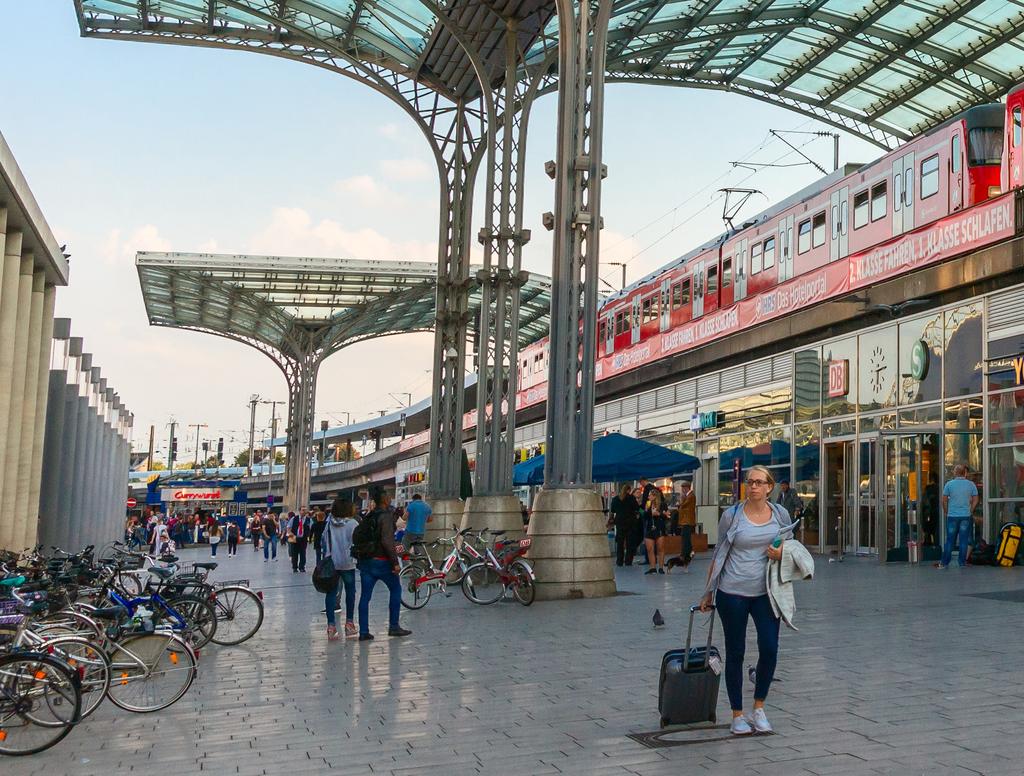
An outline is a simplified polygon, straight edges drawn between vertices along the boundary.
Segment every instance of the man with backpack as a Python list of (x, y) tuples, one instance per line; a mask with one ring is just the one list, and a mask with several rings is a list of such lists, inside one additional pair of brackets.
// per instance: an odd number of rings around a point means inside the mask
[(401, 605), (401, 588), (398, 574), (400, 567), (395, 548), (395, 519), (390, 506), (390, 496), (382, 492), (374, 501), (374, 507), (363, 519), (352, 534), (352, 555), (357, 561), (357, 566), (360, 572), (360, 596), (358, 605), (359, 621), (359, 641), (366, 641), (374, 638), (369, 631), (369, 605), (374, 587), (379, 580), (389, 588), (389, 636), (400, 637), (410, 635), (411, 631), (401, 627), (399, 621)]

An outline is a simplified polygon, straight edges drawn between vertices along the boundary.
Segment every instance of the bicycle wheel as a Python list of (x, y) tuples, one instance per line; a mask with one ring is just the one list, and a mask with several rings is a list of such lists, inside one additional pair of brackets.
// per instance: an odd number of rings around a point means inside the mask
[(57, 657), (36, 653), (17, 653), (0, 656), (0, 754), (12, 756), (30, 755), (50, 748), (67, 736), (80, 718), (83, 703), (78, 674)]
[(137, 597), (142, 595), (144, 586), (139, 575), (132, 572), (119, 572), (115, 578), (115, 584), (129, 597)]
[[(194, 649), (199, 649), (206, 645), (212, 639), (216, 632), (218, 624), (217, 614), (214, 606), (210, 601), (196, 596), (187, 595), (172, 599), (167, 602), (186, 622)], [(160, 619), (165, 623), (171, 619), (166, 613), (160, 613), (164, 615)], [(154, 615), (154, 625), (158, 620)]]
[(82, 697), (81, 718), (89, 716), (99, 705), (106, 695), (110, 682), (110, 659), (102, 648), (80, 636), (61, 636), (46, 640), (39, 648), (58, 657), (79, 673)]
[(228, 646), (240, 644), (253, 636), (261, 627), (264, 617), (264, 605), (258, 595), (248, 588), (235, 586), (218, 589), (214, 604), (217, 626), (210, 640), (215, 644)]
[(511, 584), (514, 596), (523, 606), (530, 606), (535, 599), (536, 591), (534, 583), (529, 567), (524, 561), (517, 559), (510, 564), (509, 570), (515, 575)]
[(185, 694), (194, 680), (196, 673), (195, 653), (185, 640), (171, 633), (133, 635), (119, 642), (111, 655), (111, 682), (107, 695), (113, 703), (124, 710), (139, 713), (149, 713), (169, 707)]
[(422, 608), (429, 600), (432, 595), (434, 584), (415, 585), (415, 581), (425, 573), (424, 569), (418, 565), (409, 565), (400, 570), (399, 577), (401, 588), (401, 604), (407, 608), (414, 610)]
[(471, 602), (482, 605), (493, 604), (503, 596), (505, 589), (500, 576), (494, 568), (487, 563), (481, 562), (468, 567), (461, 584), (463, 593)]

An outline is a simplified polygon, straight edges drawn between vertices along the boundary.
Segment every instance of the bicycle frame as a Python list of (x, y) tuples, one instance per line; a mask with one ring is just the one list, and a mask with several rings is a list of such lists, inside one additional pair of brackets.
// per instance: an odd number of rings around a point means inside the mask
[(108, 596), (111, 601), (126, 608), (130, 616), (134, 616), (139, 605), (152, 604), (159, 608), (172, 619), (171, 630), (187, 630), (187, 621), (166, 601), (157, 593), (139, 597), (126, 598), (114, 590), (110, 590)]

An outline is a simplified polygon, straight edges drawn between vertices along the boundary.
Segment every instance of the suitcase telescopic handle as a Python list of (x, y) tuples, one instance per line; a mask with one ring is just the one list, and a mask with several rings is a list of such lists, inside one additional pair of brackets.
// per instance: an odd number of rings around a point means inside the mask
[[(689, 656), (691, 648), (692, 634), (695, 615), (701, 610), (699, 605), (690, 606), (690, 613), (686, 645), (686, 663), (683, 665), (688, 665)], [(714, 619), (712, 616), (709, 623), (708, 637), (704, 657), (704, 668), (708, 666), (713, 633)], [(715, 605), (709, 605), (709, 611), (715, 611)]]

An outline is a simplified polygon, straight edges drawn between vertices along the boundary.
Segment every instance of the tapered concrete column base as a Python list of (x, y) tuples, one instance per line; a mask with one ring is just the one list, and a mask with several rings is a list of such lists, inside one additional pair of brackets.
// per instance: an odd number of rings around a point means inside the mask
[(616, 594), (612, 561), (608, 551), (608, 544), (601, 498), (595, 491), (573, 488), (551, 489), (543, 488), (535, 498), (528, 534), (533, 540), (528, 556), (536, 572), (537, 598), (544, 600), (610, 596)]
[[(438, 538), (449, 535), (461, 525), (465, 503), (460, 499), (440, 499), (436, 501), (428, 501), (432, 511), (431, 519), (426, 525), (425, 540), (428, 544)], [(441, 557), (448, 553), (450, 548), (441, 548)]]
[(521, 504), (516, 496), (509, 494), (505, 495), (481, 496), (471, 496), (465, 503), (464, 513), (460, 528), (471, 527), (476, 530), (487, 528), (492, 531), (505, 530), (507, 538), (521, 538), (524, 533)]

